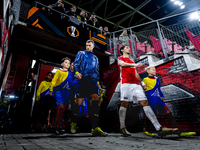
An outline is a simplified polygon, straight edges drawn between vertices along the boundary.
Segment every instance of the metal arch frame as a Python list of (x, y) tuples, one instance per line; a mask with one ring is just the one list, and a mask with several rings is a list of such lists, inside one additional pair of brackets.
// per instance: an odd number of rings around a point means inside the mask
[(105, 1), (106, 0), (101, 0), (92, 11), (93, 12), (95, 12)]
[[(119, 5), (107, 15), (106, 12), (107, 12), (107, 8), (108, 0), (101, 0), (96, 6), (93, 10), (90, 7), (90, 10), (94, 11), (95, 11), (104, 3), (106, 3), (106, 5), (104, 9), (104, 13), (102, 13), (103, 15), (96, 17), (112, 25), (114, 25), (114, 28), (118, 29), (119, 28), (128, 28), (120, 25), (122, 23), (130, 17), (132, 17), (131, 18), (128, 24), (127, 24), (128, 26), (131, 25), (131, 22), (134, 17), (132, 16), (134, 13), (130, 11), (115, 15), (110, 15), (114, 12), (122, 5), (123, 5), (130, 9), (136, 13), (140, 14), (141, 15), (145, 18), (150, 20), (151, 21), (155, 20), (148, 16), (150, 16), (151, 15), (146, 15), (139, 10), (142, 8), (150, 2), (152, 0), (145, 0), (141, 5), (136, 8), (133, 7), (125, 2), (125, 0), (117, 0), (118, 3), (119, 1)], [(77, 8), (81, 10), (86, 10), (81, 8), (81, 7), (87, 4), (94, 2), (96, 0), (91, 0), (82, 4), (83, 0), (79, 0), (78, 5), (77, 3)], [(127, 14), (124, 18), (116, 23), (112, 21), (109, 20), (112, 18), (114, 18)], [(189, 7), (200, 1), (198, 0), (192, 0), (186, 4), (185, 5)], [(181, 10), (179, 12), (179, 7), (177, 7), (177, 9), (165, 16), (167, 17), (167, 16), (179, 13)], [(153, 27), (155, 27), (155, 23), (154, 26), (150, 25), (149, 25), (142, 29), (142, 30), (147, 29), (147, 30)], [(66, 0), (62, 0), (66, 3), (71, 5), (75, 5)], [(143, 19), (141, 20), (133, 25), (133, 26), (137, 25), (140, 21), (145, 20)], [(162, 6), (163, 7), (170, 3), (169, 1)], [(151, 13), (151, 14), (155, 13), (158, 9)], [(159, 23), (161, 26), (162, 21), (160, 21)], [(89, 13), (92, 13), (88, 11), (86, 11)], [(132, 15), (130, 14), (133, 13)]]
[[(151, 0), (147, 0), (145, 1), (136, 8), (134, 8), (131, 6), (127, 4), (125, 5), (127, 6), (134, 11), (132, 12), (127, 15), (122, 19), (118, 22), (116, 24), (114, 28), (117, 28), (118, 26), (119, 25), (125, 21), (127, 19), (132, 16), (133, 19), (133, 15), (137, 12), (139, 12), (139, 10), (149, 3)], [(122, 3), (122, 2), (123, 1), (119, 0), (118, 1)], [(123, 3), (124, 5), (124, 2)], [(130, 22), (129, 23), (130, 25)]]

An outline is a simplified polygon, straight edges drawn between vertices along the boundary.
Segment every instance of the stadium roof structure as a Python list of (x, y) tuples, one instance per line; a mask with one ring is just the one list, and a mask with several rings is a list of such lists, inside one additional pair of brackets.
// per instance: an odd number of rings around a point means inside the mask
[[(176, 4), (174, 4), (174, 1), (168, 0), (63, 0), (65, 4), (65, 9), (69, 9), (71, 5), (75, 5), (77, 8), (77, 13), (79, 13), (81, 9), (87, 11), (90, 15), (93, 11), (96, 14), (99, 21), (102, 26), (108, 26), (110, 31), (114, 31), (129, 27), (148, 22), (165, 17), (181, 13), (186, 11), (199, 9), (200, 4), (200, 0), (180, 0), (178, 1), (183, 3), (181, 4), (186, 6), (185, 7), (184, 9), (180, 9), (180, 5)], [(181, 16), (180, 16), (165, 20), (160, 22), (161, 24), (165, 26), (183, 22), (187, 22), (191, 20), (190, 19), (189, 14)], [(150, 24), (152, 25), (148, 25), (138, 28), (137, 27), (137, 31), (148, 30), (155, 27), (155, 23), (154, 25)]]

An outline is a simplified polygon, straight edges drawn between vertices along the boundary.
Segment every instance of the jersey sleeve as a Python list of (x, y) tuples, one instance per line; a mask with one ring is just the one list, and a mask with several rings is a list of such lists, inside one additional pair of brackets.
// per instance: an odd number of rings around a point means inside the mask
[(40, 97), (41, 91), (44, 85), (44, 82), (42, 81), (39, 86), (37, 90), (36, 101), (39, 101)]
[(98, 82), (99, 80), (99, 62), (97, 56), (96, 59), (96, 65), (97, 63), (96, 68), (96, 72), (98, 76), (97, 79)]
[(52, 93), (54, 87), (55, 87), (56, 84), (58, 79), (59, 73), (57, 70), (54, 76), (52, 82), (51, 80), (51, 85), (49, 89)]
[(163, 97), (164, 97), (164, 96), (160, 88), (160, 82), (158, 78), (157, 80), (158, 84), (158, 88), (160, 96)]
[(121, 57), (119, 57), (118, 56), (117, 61), (118, 66), (119, 64), (122, 60)]
[(147, 84), (147, 78), (144, 78), (143, 81), (145, 84), (146, 86)]
[(77, 53), (74, 63), (74, 66), (75, 74), (80, 72), (80, 67), (83, 53), (84, 52), (80, 51)]

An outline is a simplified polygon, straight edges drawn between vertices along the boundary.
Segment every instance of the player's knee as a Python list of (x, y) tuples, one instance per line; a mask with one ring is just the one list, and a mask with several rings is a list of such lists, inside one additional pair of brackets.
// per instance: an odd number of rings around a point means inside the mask
[(129, 102), (122, 101), (121, 103), (121, 107), (122, 106), (126, 108), (128, 108), (128, 106)]
[(167, 109), (166, 114), (170, 114), (171, 112), (172, 111), (168, 110)]
[(92, 94), (91, 96), (91, 100), (98, 100), (99, 98), (97, 94)]
[(82, 104), (83, 100), (83, 98), (77, 98), (76, 100), (76, 104), (80, 106)]

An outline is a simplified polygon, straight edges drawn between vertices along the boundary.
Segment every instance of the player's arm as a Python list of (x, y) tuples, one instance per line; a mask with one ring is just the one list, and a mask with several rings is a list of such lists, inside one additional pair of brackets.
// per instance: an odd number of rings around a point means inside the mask
[(140, 76), (135, 69), (135, 74), (137, 79), (138, 79), (139, 82), (141, 82), (143, 89), (146, 90), (147, 88), (146, 84), (143, 82)]
[(144, 64), (140, 63), (137, 64), (133, 63), (126, 63), (123, 61), (119, 59), (118, 62), (118, 64), (122, 67), (136, 67), (143, 68), (146, 66)]
[(77, 79), (79, 79), (79, 81), (82, 77), (81, 73), (80, 72), (80, 68), (82, 57), (82, 53), (83, 52), (79, 51), (76, 56), (74, 63), (74, 68)]
[(158, 84), (159, 82), (158, 86), (158, 90), (162, 100), (164, 100), (164, 96), (160, 88), (160, 83), (158, 79), (157, 80)]
[(37, 101), (39, 101), (41, 92), (43, 86), (43, 82), (41, 82), (37, 90), (36, 102)]
[(51, 85), (49, 89), (49, 95), (52, 96), (53, 89), (55, 86), (56, 85), (59, 74), (57, 70), (54, 76), (52, 82), (51, 80)]

